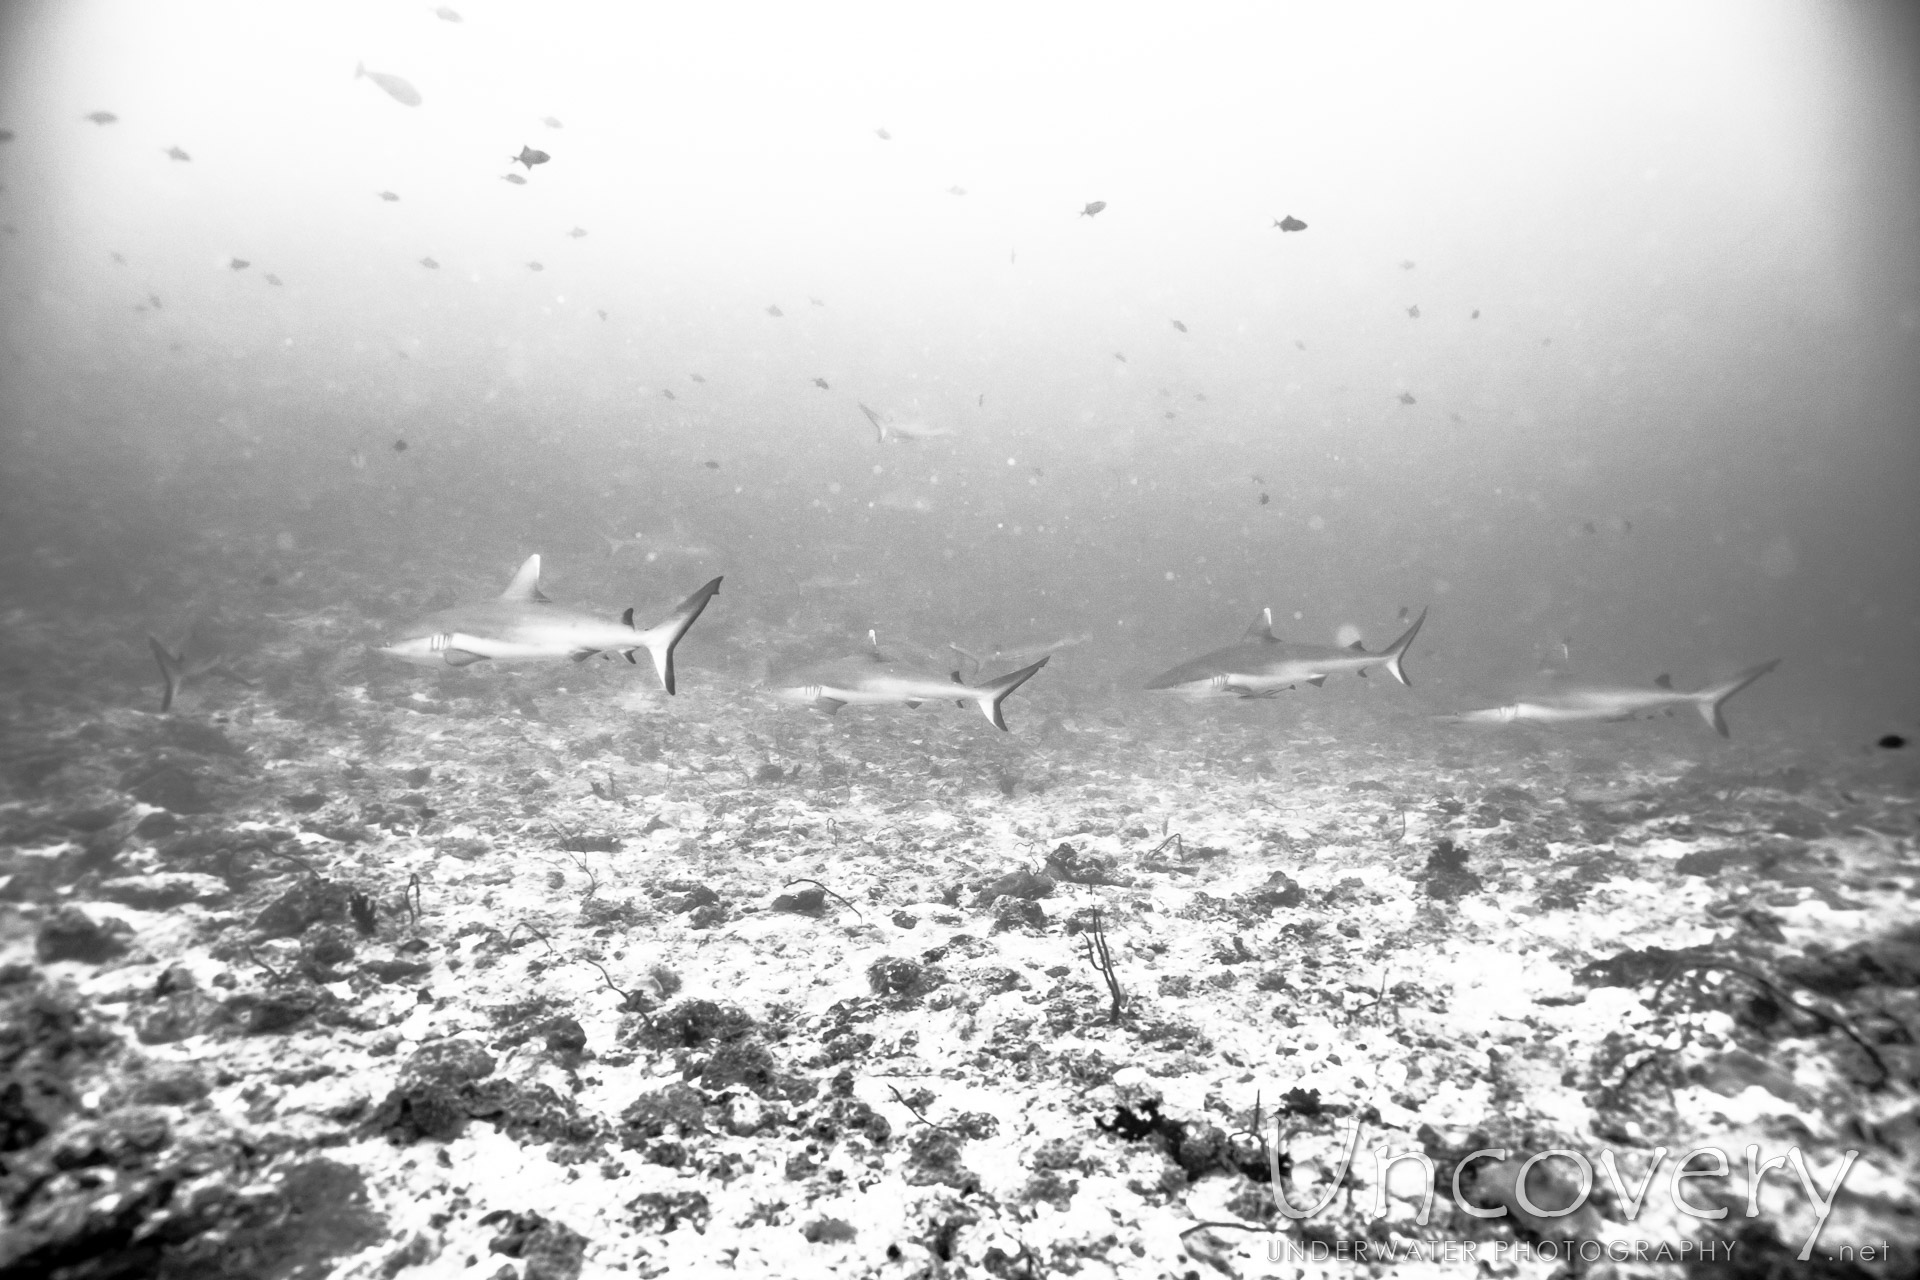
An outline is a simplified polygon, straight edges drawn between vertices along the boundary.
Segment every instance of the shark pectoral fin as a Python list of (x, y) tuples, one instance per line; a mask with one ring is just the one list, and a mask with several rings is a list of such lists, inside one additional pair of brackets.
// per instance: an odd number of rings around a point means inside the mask
[(1350, 651), (1357, 652), (1366, 652), (1363, 641), (1356, 640), (1347, 646)]
[(630, 649), (623, 651), (626, 660), (631, 664), (637, 665), (637, 660), (634, 656), (633, 651)]
[(569, 655), (571, 660), (576, 663), (582, 662), (593, 656), (600, 651), (599, 650), (588, 648), (584, 648), (575, 651)]
[(1366, 668), (1361, 668), (1356, 673), (1359, 678), (1367, 678), (1368, 672)]
[(814, 699), (812, 705), (815, 709), (829, 715), (835, 715), (846, 704), (842, 701), (822, 695)]
[(918, 710), (923, 705), (921, 701), (917, 700), (910, 700), (905, 703), (906, 708)]
[(158, 665), (163, 683), (162, 701), (160, 709), (162, 713), (169, 711), (177, 693), (180, 683), (179, 661), (154, 636), (148, 635), (150, 649)]
[[(1323, 687), (1327, 677), (1324, 675), (1317, 675), (1308, 678), (1307, 682), (1316, 687)], [(1360, 674), (1364, 675), (1364, 671)]]
[(486, 655), (473, 652), (466, 649), (450, 648), (444, 651), (444, 659), (447, 664), (456, 668), (465, 667), (486, 660)]

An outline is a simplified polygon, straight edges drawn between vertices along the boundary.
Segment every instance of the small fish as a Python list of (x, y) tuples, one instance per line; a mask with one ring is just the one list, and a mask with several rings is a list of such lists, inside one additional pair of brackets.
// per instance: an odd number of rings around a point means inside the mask
[(721, 464), (715, 460), (708, 460), (702, 464), (706, 469), (713, 470), (719, 470)]
[(452, 8), (445, 6), (439, 6), (434, 11), (435, 16), (444, 21), (452, 23), (459, 23), (463, 21), (461, 14)]
[(537, 261), (531, 261), (526, 264), (531, 272), (540, 272), (544, 270), (543, 264)]
[(1117, 351), (1113, 353), (1113, 357), (1119, 362), (1124, 364), (1129, 362), (1123, 353)]
[(984, 393), (980, 393), (977, 398), (977, 407), (984, 407)]
[(385, 202), (397, 202), (401, 199), (398, 194), (390, 190), (384, 190), (377, 193), (378, 198)]
[(1079, 215), (1091, 218), (1102, 212), (1107, 206), (1107, 201), (1098, 200), (1087, 203)]
[(510, 157), (510, 162), (520, 162), (529, 169), (536, 166), (550, 161), (549, 154), (523, 144), (521, 151), (516, 156)]
[(503, 180), (513, 185), (527, 185), (527, 179), (520, 174), (514, 173), (509, 173), (503, 176)]
[(235, 257), (230, 259), (228, 264), (230, 269), (236, 271), (245, 270), (252, 264), (247, 260)]
[(83, 118), (100, 126), (105, 126), (117, 122), (118, 118), (114, 113), (102, 110), (91, 112)]
[(882, 141), (892, 141), (892, 135), (884, 128), (876, 128), (874, 131), (875, 136)]
[(1296, 348), (1301, 351), (1305, 351), (1307, 348), (1303, 340), (1296, 339), (1295, 344)]
[(1404, 391), (1398, 395), (1398, 401), (1404, 405), (1410, 406), (1417, 403), (1415, 397), (1409, 392)]
[(1884, 750), (1896, 750), (1903, 749), (1907, 744), (1907, 740), (1903, 735), (1892, 733), (1880, 737), (1876, 742), (1876, 746)]
[(815, 296), (809, 295), (809, 302), (811, 306), (824, 308), (825, 304), (823, 300)]
[(1397, 619), (1404, 622), (1410, 615), (1410, 607), (1403, 605), (1398, 609)]
[(1399, 263), (1400, 268), (1405, 271), (1410, 271), (1415, 269), (1416, 265), (1415, 261), (1407, 258)]
[(662, 389), (662, 396), (669, 400), (676, 400), (677, 398), (671, 389)]
[(955, 185), (947, 189), (948, 194), (959, 197), (963, 197), (968, 194), (965, 188)]
[(1168, 410), (1163, 413), (1163, 419), (1170, 421), (1175, 420), (1178, 416), (1176, 412), (1172, 410)]
[(1272, 225), (1284, 232), (1297, 232), (1307, 229), (1306, 223), (1289, 214), (1282, 218), (1274, 220)]
[(1476, 320), (1480, 318), (1481, 313), (1479, 309), (1474, 309), (1471, 314), (1470, 319)]
[(404, 453), (408, 451), (409, 445), (405, 439), (396, 439), (391, 447), (395, 453)]
[(418, 91), (405, 79), (393, 74), (367, 70), (362, 62), (356, 65), (355, 79), (366, 78), (370, 80), (395, 100), (406, 106), (420, 106), (423, 100)]
[(263, 278), (270, 285), (277, 287), (282, 286), (282, 280), (273, 273), (266, 273)]
[(178, 162), (186, 162), (191, 160), (191, 155), (176, 145), (168, 147), (165, 154), (172, 160)]
[(1582, 531), (1589, 535), (1597, 534), (1598, 530), (1594, 521), (1585, 521), (1582, 525)]
[(785, 313), (776, 305), (769, 305), (765, 310), (768, 315), (775, 318), (779, 318), (783, 317)]
[(822, 377), (815, 377), (812, 381), (815, 386), (823, 390), (830, 390), (829, 383)]
[(576, 225), (566, 233), (568, 237), (576, 239), (584, 237), (589, 233), (585, 229)]
[(110, 251), (110, 256), (111, 260), (120, 265), (126, 265), (126, 259), (119, 251)]
[(700, 383), (704, 384), (707, 380), (702, 374), (695, 372), (689, 375), (690, 379), (696, 383)]
[(1409, 318), (1414, 319), (1420, 318), (1420, 310), (1417, 304), (1415, 304), (1406, 308)]
[(562, 122), (556, 117), (550, 115), (542, 118), (542, 122), (546, 127), (558, 130), (564, 127)]
[(1188, 333), (1188, 327), (1181, 321), (1177, 319), (1171, 319), (1170, 323), (1174, 329), (1181, 333)]
[(604, 322), (608, 319), (608, 312), (603, 309), (597, 309), (598, 318)]
[(425, 268), (435, 270), (439, 269), (440, 265), (436, 260), (429, 256), (419, 260), (419, 264)]
[[(1270, 497), (1267, 493), (1263, 492), (1258, 496), (1258, 504), (1263, 506), (1270, 504)], [(1402, 615), (1403, 619), (1405, 615), (1403, 610)]]
[(156, 293), (148, 293), (147, 298), (148, 304), (155, 310), (161, 309), (162, 305), (161, 300)]

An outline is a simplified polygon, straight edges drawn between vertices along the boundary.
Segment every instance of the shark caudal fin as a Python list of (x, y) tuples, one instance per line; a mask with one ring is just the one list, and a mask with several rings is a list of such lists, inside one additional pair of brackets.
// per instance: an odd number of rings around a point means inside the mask
[[(658, 675), (666, 692), (671, 695), (677, 691), (673, 661), (674, 649), (719, 589), (723, 578), (715, 577), (681, 603), (667, 619), (646, 631), (636, 633), (637, 647), (644, 647), (650, 652)], [(632, 610), (628, 609), (622, 617), (628, 626), (632, 626)], [(631, 661), (631, 648), (626, 653)]]
[(1410, 687), (1410, 682), (1404, 669), (1403, 662), (1404, 655), (1419, 632), (1427, 614), (1425, 608), (1406, 631), (1382, 652), (1386, 668), (1394, 678), (1404, 686)]
[(152, 635), (148, 635), (149, 647), (158, 665), (163, 683), (160, 711), (164, 713), (170, 710), (181, 684), (180, 659), (169, 652), (161, 642)]
[(1730, 737), (1730, 730), (1722, 711), (1724, 704), (1733, 696), (1775, 668), (1781, 659), (1774, 659), (1745, 670), (1724, 683), (1700, 690), (1694, 696), (1702, 718), (1722, 737)]
[(886, 440), (886, 429), (879, 415), (863, 403), (857, 405), (876, 430), (878, 443), (884, 444)]
[(1028, 666), (980, 686), (968, 688), (967, 694), (996, 728), (1006, 732), (1008, 728), (1002, 714), (1001, 705), (1009, 695), (1046, 665), (1050, 659), (1049, 655)]

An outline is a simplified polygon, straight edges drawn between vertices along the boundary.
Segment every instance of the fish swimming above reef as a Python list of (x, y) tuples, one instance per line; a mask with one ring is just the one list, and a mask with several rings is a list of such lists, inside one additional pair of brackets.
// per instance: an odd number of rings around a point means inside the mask
[(1691, 692), (1674, 691), (1669, 675), (1658, 676), (1652, 687), (1560, 682), (1549, 692), (1503, 705), (1438, 717), (1453, 722), (1503, 724), (1519, 722), (1562, 723), (1585, 721), (1620, 721), (1653, 716), (1679, 706), (1691, 705), (1722, 738), (1732, 736), (1722, 709), (1729, 699), (1774, 669), (1781, 660), (1775, 659), (1748, 668), (1725, 681)]
[(172, 160), (179, 162), (191, 162), (191, 155), (177, 145), (173, 145), (166, 149), (165, 154)]
[(976, 686), (963, 683), (956, 672), (944, 678), (887, 657), (878, 647), (876, 637), (869, 632), (869, 651), (820, 664), (767, 682), (770, 693), (784, 700), (809, 705), (831, 716), (847, 705), (905, 705), (912, 709), (930, 701), (952, 699), (961, 707), (973, 704), (1002, 732), (1008, 729), (1000, 708), (1007, 697), (1048, 663), (1047, 657), (1009, 674)]
[(1308, 228), (1306, 223), (1289, 214), (1280, 219), (1274, 219), (1272, 225), (1285, 233), (1302, 231)]
[(876, 430), (878, 442), (884, 444), (891, 437), (898, 440), (915, 441), (952, 436), (957, 433), (951, 426), (929, 424), (922, 422), (902, 422), (885, 420), (875, 411), (861, 402), (858, 406)]
[(183, 685), (214, 675), (251, 687), (253, 682), (240, 675), (231, 667), (221, 639), (203, 619), (194, 623), (177, 649), (171, 649), (151, 634), (147, 636), (150, 651), (156, 660), (162, 678), (161, 713), (170, 711)]
[(116, 114), (108, 111), (98, 110), (87, 114), (84, 119), (101, 126), (105, 126), (117, 122), (118, 118)]
[(632, 663), (635, 649), (648, 650), (665, 691), (672, 695), (676, 691), (673, 657), (675, 647), (719, 589), (722, 579), (716, 576), (683, 601), (663, 621), (644, 631), (634, 628), (632, 607), (627, 609), (617, 624), (553, 604), (539, 589), (541, 557), (537, 553), (527, 559), (498, 599), (438, 611), (401, 630), (393, 641), (378, 651), (421, 665), (467, 666), (487, 659), (502, 663), (568, 660), (579, 662), (598, 654), (622, 653)]
[(367, 78), (395, 100), (407, 106), (420, 106), (423, 100), (418, 91), (404, 78), (388, 73), (367, 70), (361, 62), (356, 65), (355, 79)]
[(1358, 640), (1346, 647), (1283, 641), (1272, 632), (1270, 608), (1257, 619), (1239, 643), (1198, 657), (1161, 674), (1147, 684), (1148, 689), (1171, 689), (1194, 696), (1231, 695), (1245, 698), (1270, 696), (1303, 683), (1321, 686), (1329, 676), (1350, 672), (1363, 677), (1371, 667), (1382, 666), (1401, 684), (1411, 686), (1403, 665), (1404, 655), (1425, 621), (1425, 609), (1398, 639), (1381, 651), (1368, 652)]
[(1091, 218), (1096, 216), (1107, 208), (1107, 202), (1103, 200), (1098, 200), (1087, 203), (1079, 215)]
[(529, 170), (538, 165), (548, 163), (552, 157), (547, 153), (524, 145), (518, 154), (510, 158), (510, 162), (522, 163)]

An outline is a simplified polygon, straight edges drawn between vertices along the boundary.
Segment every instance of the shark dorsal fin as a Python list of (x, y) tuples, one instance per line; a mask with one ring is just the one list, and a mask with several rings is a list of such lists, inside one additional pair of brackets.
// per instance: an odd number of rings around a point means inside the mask
[(545, 603), (549, 602), (539, 589), (541, 562), (540, 554), (536, 553), (528, 557), (500, 596), (501, 600)]
[(1663, 689), (1672, 689), (1672, 679), (1669, 673), (1663, 673), (1655, 678), (1654, 684)]
[(1272, 641), (1277, 639), (1272, 630), (1272, 612), (1270, 607), (1263, 610), (1261, 615), (1255, 619), (1244, 634), (1243, 639), (1258, 639)]

